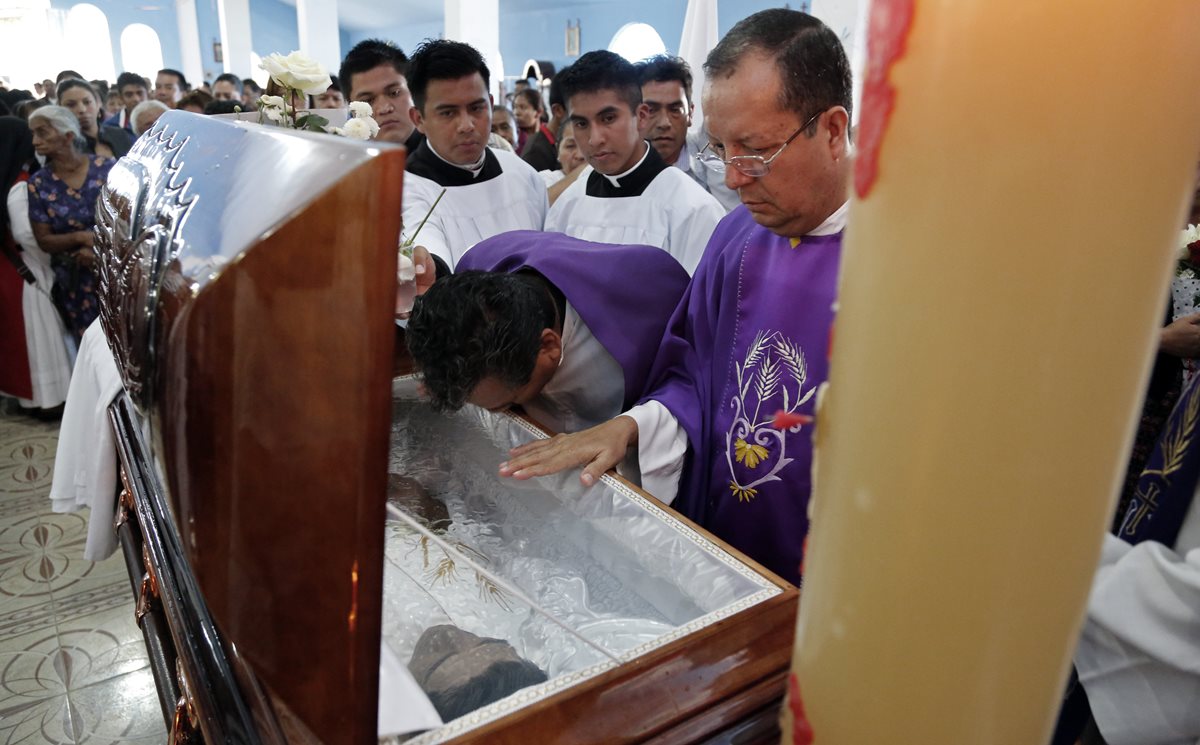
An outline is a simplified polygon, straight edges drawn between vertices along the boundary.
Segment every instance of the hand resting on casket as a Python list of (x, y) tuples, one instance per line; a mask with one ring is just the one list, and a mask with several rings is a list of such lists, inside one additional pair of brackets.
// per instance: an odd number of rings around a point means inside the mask
[(432, 530), (443, 531), (450, 526), (451, 520), (447, 507), (443, 502), (431, 496), (426, 488), (415, 479), (389, 472), (388, 485), (388, 500), (399, 507), (407, 514)]
[(605, 473), (624, 459), (628, 448), (637, 443), (638, 429), (636, 421), (630, 417), (622, 415), (597, 426), (573, 434), (560, 434), (546, 440), (540, 440), (510, 449), (510, 459), (500, 465), (499, 475), (520, 479), (549, 475), (573, 468), (584, 466), (580, 479), (583, 486), (591, 486)]

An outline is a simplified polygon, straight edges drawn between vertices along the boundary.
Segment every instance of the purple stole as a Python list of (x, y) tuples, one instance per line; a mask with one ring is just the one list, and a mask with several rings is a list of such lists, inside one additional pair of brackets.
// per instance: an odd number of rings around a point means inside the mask
[(692, 448), (673, 507), (792, 583), (799, 583), (803, 541), (808, 528), (807, 508), (811, 487), (812, 433), (810, 424), (779, 431), (770, 426), (776, 411), (813, 414), (817, 386), (827, 378), (829, 337), (833, 322), (842, 234), (804, 238), (796, 245), (756, 224), (746, 208), (738, 207), (718, 225), (679, 307), (674, 312), (651, 376), (651, 393), (645, 397), (663, 403), (685, 428)]
[(669, 253), (657, 247), (593, 243), (561, 234), (536, 231), (511, 231), (481, 241), (466, 252), (455, 267), (458, 272), (473, 270), (515, 273), (524, 270), (535, 270), (559, 289), (595, 337), (623, 368), (625, 387), (625, 403), (627, 407), (641, 398), (667, 322), (685, 290), (689, 279), (687, 273)]

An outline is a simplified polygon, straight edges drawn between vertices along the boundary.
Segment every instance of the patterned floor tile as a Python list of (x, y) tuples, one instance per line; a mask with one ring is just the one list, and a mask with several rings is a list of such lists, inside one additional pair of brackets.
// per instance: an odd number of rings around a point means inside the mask
[(148, 669), (137, 671), (79, 690), (73, 690), (69, 695), (71, 706), (71, 720), (75, 730), (78, 745), (115, 745), (119, 743), (161, 743), (166, 741), (166, 730), (152, 674)]
[(125, 605), (69, 620), (58, 619), (58, 649), (53, 660), (55, 672), (71, 692), (134, 672), (149, 668), (149, 660), (145, 648), (143, 635), (134, 618), (134, 605), (130, 597)]
[(56, 612), (49, 582), (37, 575), (38, 562), (0, 566), (0, 639), (6, 639), (44, 628), (54, 629)]
[(66, 687), (55, 670), (54, 661), (58, 651), (57, 631), (52, 627), (17, 636), (5, 636), (0, 643), (0, 743), (39, 745), (46, 743), (74, 745), (75, 741), (72, 728)]
[(53, 463), (57, 442), (57, 432), (32, 429), (9, 431), (0, 435), (0, 490), (9, 494), (48, 494), (53, 470)]
[[(76, 745), (72, 724), (69, 701), (65, 693), (49, 699), (15, 702), (7, 700), (0, 702), (0, 743), (7, 745)], [(158, 741), (165, 742), (165, 737)]]

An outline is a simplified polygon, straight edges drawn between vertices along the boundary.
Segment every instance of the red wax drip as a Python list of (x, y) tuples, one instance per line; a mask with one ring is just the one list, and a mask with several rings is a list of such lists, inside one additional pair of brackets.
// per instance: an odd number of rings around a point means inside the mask
[(793, 717), (792, 745), (811, 745), (814, 741), (814, 734), (813, 729), (806, 716), (797, 676), (794, 672), (789, 675), (788, 705)]
[(863, 86), (861, 109), (862, 113), (858, 139), (859, 149), (855, 164), (855, 189), (859, 199), (865, 199), (870, 192), (878, 174), (878, 163), (881, 147), (895, 101), (895, 90), (888, 80), (891, 68), (904, 54), (907, 36), (912, 24), (915, 0), (875, 0), (872, 5), (868, 30), (868, 57)]

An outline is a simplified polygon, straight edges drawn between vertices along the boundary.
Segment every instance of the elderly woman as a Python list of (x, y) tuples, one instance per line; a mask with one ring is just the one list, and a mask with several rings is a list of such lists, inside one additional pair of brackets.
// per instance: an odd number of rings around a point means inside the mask
[(77, 118), (81, 132), (86, 141), (86, 151), (103, 157), (118, 158), (126, 154), (132, 145), (132, 136), (121, 128), (108, 125), (102, 125), (99, 118), (101, 113), (99, 99), (91, 85), (82, 79), (68, 78), (58, 84), (57, 94), (58, 105), (71, 111)]
[(54, 295), (56, 304), (76, 342), (99, 313), (95, 287), (93, 240), (94, 214), (97, 200), (114, 160), (86, 153), (86, 144), (76, 116), (62, 106), (48, 106), (31, 113), (29, 124), (32, 131), (35, 151), (46, 159), (46, 165), (29, 179), (29, 216), (34, 236), (39, 247), (50, 255), (55, 277)]
[(138, 137), (152, 127), (160, 116), (170, 110), (165, 104), (155, 99), (150, 99), (136, 105), (130, 115), (131, 127), (134, 137)]

